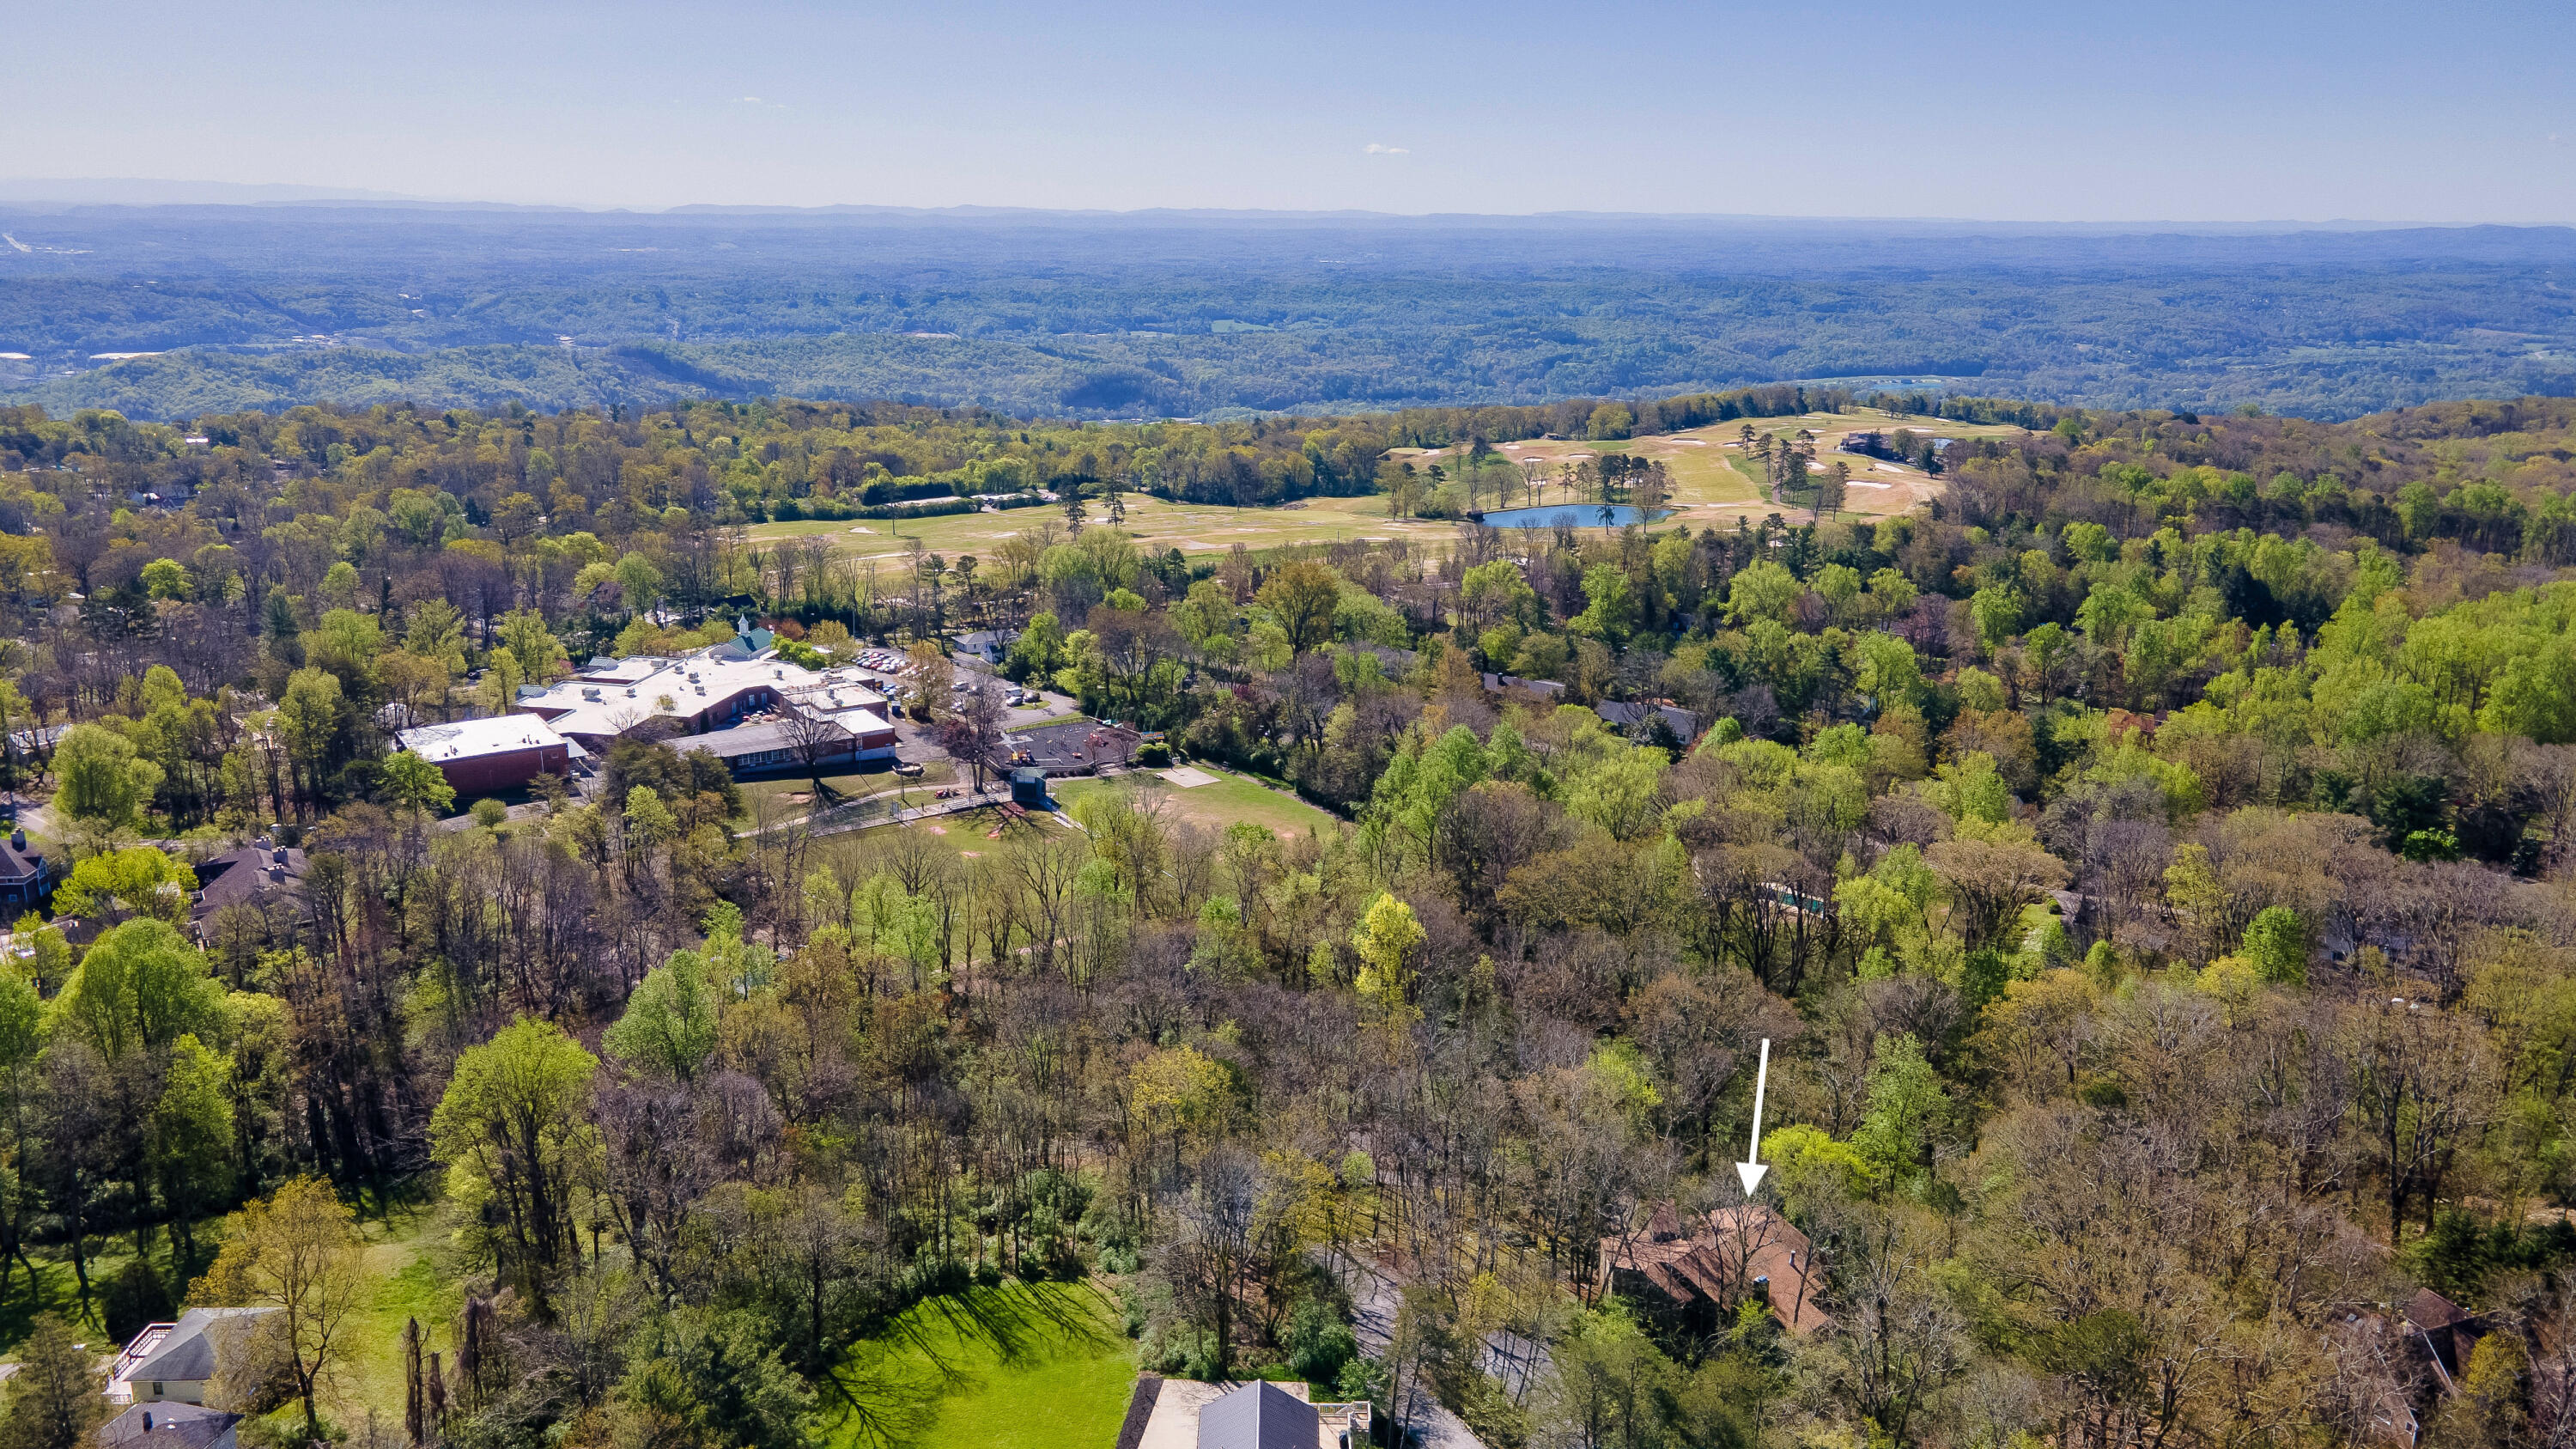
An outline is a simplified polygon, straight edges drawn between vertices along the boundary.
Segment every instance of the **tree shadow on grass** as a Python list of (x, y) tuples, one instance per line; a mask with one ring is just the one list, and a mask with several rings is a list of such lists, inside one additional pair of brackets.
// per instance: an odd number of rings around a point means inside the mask
[(1088, 1283), (982, 1288), (926, 1300), (901, 1315), (885, 1333), (855, 1344), (829, 1377), (826, 1394), (839, 1407), (852, 1443), (870, 1449), (900, 1449), (930, 1442), (947, 1399), (981, 1388), (993, 1369), (1031, 1367), (1070, 1355), (1094, 1355), (1116, 1348), (1121, 1338), (1106, 1321), (1107, 1296)]

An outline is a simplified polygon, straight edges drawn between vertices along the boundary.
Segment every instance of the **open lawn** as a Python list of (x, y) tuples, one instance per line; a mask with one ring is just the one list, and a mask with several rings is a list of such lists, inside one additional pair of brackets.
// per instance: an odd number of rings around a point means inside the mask
[(1310, 829), (1327, 838), (1343, 826), (1337, 818), (1293, 795), (1271, 789), (1247, 777), (1202, 763), (1194, 767), (1216, 777), (1216, 783), (1189, 788), (1173, 786), (1151, 771), (1136, 771), (1107, 779), (1078, 779), (1053, 782), (1050, 792), (1069, 809), (1085, 797), (1107, 793), (1148, 793), (1160, 797), (1168, 817), (1220, 829), (1238, 820), (1251, 821), (1284, 836), (1305, 835)]
[(860, 1406), (826, 1423), (830, 1449), (852, 1449), (882, 1443), (902, 1449), (936, 1444), (943, 1449), (1039, 1449), (1110, 1444), (1117, 1437), (1134, 1381), (1132, 1354), (1109, 1295), (1091, 1284), (1011, 1283), (928, 1300), (908, 1310), (883, 1334), (853, 1345), (842, 1370)]
[[(871, 762), (869, 768), (826, 772), (821, 779), (827, 791), (826, 804), (899, 790), (909, 797), (906, 805), (931, 803), (937, 789), (954, 783), (957, 777), (953, 763), (943, 758), (925, 762), (920, 776), (906, 777), (893, 774), (890, 762)], [(814, 781), (808, 773), (764, 777), (739, 783), (746, 814), (755, 822), (766, 824), (792, 819), (806, 812), (813, 804)]]
[(371, 1408), (386, 1434), (399, 1432), (405, 1399), (401, 1334), (405, 1319), (417, 1316), (424, 1332), (424, 1351), (449, 1352), (450, 1327), (463, 1302), (452, 1271), (442, 1272), (436, 1257), (442, 1235), (436, 1216), (441, 1177), (433, 1173), (410, 1183), (384, 1201), (365, 1204), (359, 1224), (366, 1241), (366, 1280), (335, 1341), (342, 1356), (338, 1371), (326, 1385), (324, 1412), (359, 1438)]
[[(1046, 817), (1034, 816), (1012, 821), (995, 808), (984, 808), (932, 817), (899, 825), (887, 824), (820, 838), (812, 848), (821, 855), (862, 859), (891, 850), (898, 832), (916, 834), (961, 860), (993, 855), (1015, 843), (1065, 833), (1065, 828)], [(998, 838), (990, 834), (997, 829), (1003, 832)], [(930, 803), (926, 792), (921, 803)]]

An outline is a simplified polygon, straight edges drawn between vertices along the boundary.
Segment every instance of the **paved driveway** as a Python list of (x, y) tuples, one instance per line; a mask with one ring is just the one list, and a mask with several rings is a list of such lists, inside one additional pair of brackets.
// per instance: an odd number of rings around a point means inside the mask
[[(1365, 1356), (1384, 1357), (1393, 1335), (1400, 1306), (1401, 1284), (1364, 1262), (1346, 1254), (1325, 1256), (1325, 1266), (1352, 1293), (1354, 1333)], [(1425, 1382), (1409, 1384), (1405, 1402), (1396, 1406), (1396, 1420), (1410, 1431), (1413, 1441), (1425, 1449), (1485, 1449), (1484, 1445), (1454, 1413), (1438, 1402)]]

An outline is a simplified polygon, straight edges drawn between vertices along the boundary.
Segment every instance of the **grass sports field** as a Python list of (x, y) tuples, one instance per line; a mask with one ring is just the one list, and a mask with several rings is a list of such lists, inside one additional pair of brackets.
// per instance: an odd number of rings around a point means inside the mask
[(1238, 820), (1251, 821), (1284, 836), (1302, 835), (1312, 830), (1327, 838), (1342, 826), (1336, 817), (1288, 793), (1270, 789), (1255, 780), (1205, 764), (1192, 767), (1201, 774), (1214, 777), (1214, 783), (1185, 788), (1166, 781), (1155, 771), (1136, 771), (1109, 779), (1079, 779), (1054, 782), (1052, 792), (1068, 809), (1086, 797), (1107, 793), (1143, 793), (1159, 796), (1167, 817), (1220, 829)]
[[(1456, 525), (1448, 521), (1388, 518), (1385, 497), (1315, 498), (1277, 507), (1239, 509), (1219, 505), (1170, 503), (1141, 495), (1128, 496), (1124, 528), (1149, 550), (1180, 548), (1184, 554), (1224, 553), (1238, 543), (1255, 550), (1349, 539), (1409, 539), (1439, 546), (1454, 538)], [(1674, 480), (1674, 520), (1695, 527), (1732, 527), (1734, 518), (1776, 512), (1803, 522), (1800, 508), (1766, 501), (1740, 447), (1741, 421), (1620, 442), (1536, 440), (1502, 445), (1499, 451), (1539, 479), (1551, 478), (1559, 466), (1592, 454), (1617, 451), (1664, 461)], [(748, 531), (754, 540), (821, 535), (854, 558), (896, 560), (908, 553), (913, 538), (946, 557), (990, 552), (1002, 539), (1045, 522), (1063, 523), (1061, 510), (1036, 508), (915, 520), (803, 521), (757, 525)], [(1818, 460), (1830, 462), (1843, 433), (1905, 428), (1934, 437), (2016, 436), (2019, 428), (1851, 411), (1757, 420), (1756, 432), (1790, 439), (1803, 428), (1816, 434)], [(1856, 458), (1845, 513), (1871, 517), (1906, 512), (1938, 491), (1939, 481), (1907, 466)], [(1455, 458), (1463, 449), (1398, 450), (1419, 468)], [(1564, 501), (1554, 484), (1543, 484), (1535, 501), (1525, 492), (1511, 503)], [(1094, 526), (1107, 524), (1105, 504), (1091, 499), (1087, 517)]]

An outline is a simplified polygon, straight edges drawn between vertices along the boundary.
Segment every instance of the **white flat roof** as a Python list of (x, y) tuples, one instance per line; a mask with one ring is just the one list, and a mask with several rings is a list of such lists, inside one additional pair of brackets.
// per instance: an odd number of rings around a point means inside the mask
[(400, 733), (397, 738), (401, 746), (436, 764), (543, 746), (561, 746), (569, 743), (544, 720), (533, 714), (514, 714), (417, 727)]
[[(638, 656), (584, 671), (545, 690), (521, 695), (518, 708), (546, 711), (558, 733), (603, 737), (618, 734), (656, 714), (687, 718), (730, 696), (755, 687), (768, 687), (781, 699), (806, 704), (818, 690), (833, 698), (823, 709), (882, 705), (883, 696), (866, 688), (867, 676), (849, 665), (817, 673), (767, 652), (750, 658), (726, 658), (706, 650), (669, 658)], [(663, 710), (660, 702), (667, 697), (672, 707)]]
[(843, 709), (817, 712), (820, 717), (840, 726), (855, 736), (864, 737), (890, 732), (892, 728), (882, 716), (870, 709), (853, 707)]

